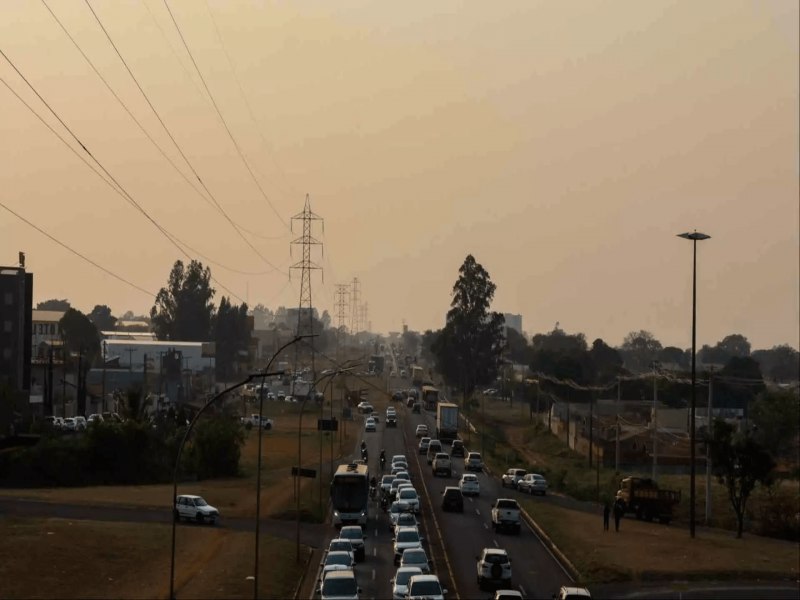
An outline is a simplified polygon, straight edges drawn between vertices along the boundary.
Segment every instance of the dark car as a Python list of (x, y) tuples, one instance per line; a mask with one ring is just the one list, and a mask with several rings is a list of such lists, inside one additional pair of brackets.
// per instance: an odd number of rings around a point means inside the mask
[(408, 396), (406, 400), (406, 406), (410, 408), (414, 405), (415, 401), (415, 398), (411, 396)]
[(397, 419), (396, 415), (392, 414), (390, 414), (390, 415), (386, 417), (386, 427), (397, 427)]
[(412, 413), (414, 413), (421, 414), (422, 404), (420, 401), (416, 401), (413, 405), (412, 409)]
[(455, 439), (457, 440), (453, 440), (451, 448), (451, 456), (455, 456), (464, 457), (465, 453), (465, 449), (463, 441), (459, 439)]
[(443, 493), (442, 504), (442, 508), (444, 511), (463, 512), (464, 505), (462, 492), (458, 487), (452, 486), (447, 486)]

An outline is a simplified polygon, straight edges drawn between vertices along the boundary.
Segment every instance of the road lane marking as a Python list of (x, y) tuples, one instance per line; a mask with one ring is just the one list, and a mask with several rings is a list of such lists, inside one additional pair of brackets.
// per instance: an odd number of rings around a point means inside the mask
[(497, 543), (496, 539), (493, 539), (493, 542), (496, 548), (499, 548), (499, 544)]
[(484, 528), (488, 530), (488, 524), (484, 522), (483, 524)]
[(372, 571), (372, 576), (373, 582), (376, 578), (376, 572), (374, 568)]
[(480, 516), (480, 510), (476, 508), (475, 511), (476, 515)]
[(468, 500), (471, 502), (469, 503), (474, 503), (474, 499), (472, 497), (468, 497)]
[(520, 584), (518, 587), (524, 598), (526, 595), (526, 593), (524, 587)]
[[(378, 536), (378, 532), (377, 528), (375, 529), (374, 530), (374, 537), (377, 537)], [(376, 516), (376, 521), (377, 519), (377, 514)]]
[(377, 555), (377, 548), (375, 548), (377, 547), (373, 548), (373, 556), (376, 557)]

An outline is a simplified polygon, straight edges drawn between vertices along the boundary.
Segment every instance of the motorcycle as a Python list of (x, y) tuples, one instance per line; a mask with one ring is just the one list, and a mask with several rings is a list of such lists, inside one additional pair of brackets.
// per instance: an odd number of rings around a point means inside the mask
[(374, 485), (370, 485), (369, 494), (370, 498), (375, 501), (377, 491), (377, 487)]
[(386, 460), (385, 456), (381, 456), (380, 459), (380, 470), (383, 472), (385, 468)]
[(366, 463), (368, 460), (368, 452), (366, 448), (362, 448), (361, 453), (362, 461), (363, 459)]

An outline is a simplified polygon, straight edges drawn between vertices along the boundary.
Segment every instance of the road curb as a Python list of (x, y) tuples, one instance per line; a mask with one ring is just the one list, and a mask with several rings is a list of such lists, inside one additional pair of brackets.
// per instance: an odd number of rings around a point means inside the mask
[[(306, 558), (304, 567), (302, 571), (302, 574), (296, 586), (292, 597), (296, 600), (300, 600), (300, 594), (302, 590), (304, 584), (309, 570), (312, 563), (312, 559), (316, 551), (315, 549), (311, 548), (311, 550), (308, 554)], [(312, 596), (313, 598), (313, 591)]]
[(551, 552), (561, 564), (564, 569), (574, 581), (581, 581), (581, 575), (579, 571), (569, 559), (557, 546), (541, 527), (521, 505), (520, 511), (527, 524), (534, 532), (545, 544)]

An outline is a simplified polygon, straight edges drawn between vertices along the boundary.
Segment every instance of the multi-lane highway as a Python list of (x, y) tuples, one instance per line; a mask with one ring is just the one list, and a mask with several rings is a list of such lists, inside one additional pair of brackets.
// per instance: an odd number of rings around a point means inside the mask
[[(465, 498), (464, 513), (445, 513), (440, 509), (441, 495), (446, 485), (456, 485), (463, 471), (463, 460), (454, 458), (454, 472), (449, 479), (433, 476), (424, 456), (418, 453), (415, 431), (417, 424), (425, 423), (433, 432), (435, 415), (431, 413), (414, 414), (403, 405), (372, 393), (371, 401), (381, 418), (376, 432), (361, 434), (367, 443), (370, 457), (370, 470), (380, 478), (378, 459), (382, 447), (389, 458), (395, 454), (404, 454), (409, 458), (412, 480), (422, 499), (421, 532), (425, 539), (424, 546), (444, 587), (449, 590), (447, 598), (489, 598), (493, 592), (479, 589), (476, 579), (476, 557), (484, 547), (497, 547), (506, 549), (512, 562), (512, 586), (522, 592), (525, 598), (551, 598), (561, 585), (570, 583), (569, 575), (530, 529), (524, 526), (521, 535), (494, 533), (490, 525), (490, 504), (495, 498), (507, 496), (498, 482), (484, 473), (478, 474), (482, 492), (478, 498)], [(367, 527), (366, 560), (356, 566), (356, 572), (363, 598), (391, 598), (391, 579), (395, 572), (388, 517), (373, 503)], [(399, 416), (399, 428), (385, 428), (385, 408), (390, 404), (395, 405)], [(325, 548), (336, 531), (332, 526), (324, 544)], [(394, 379), (397, 388), (407, 387), (409, 383)], [(358, 418), (359, 424), (363, 427), (362, 419)]]

